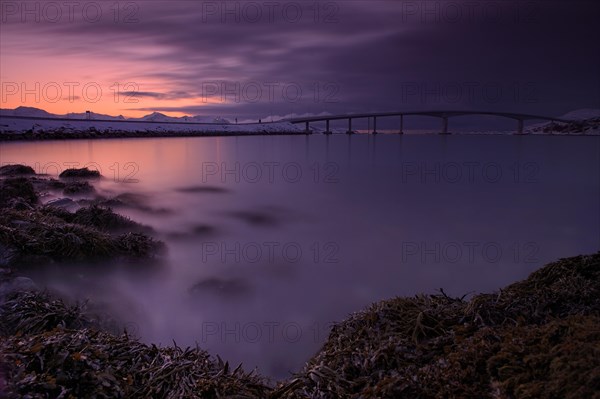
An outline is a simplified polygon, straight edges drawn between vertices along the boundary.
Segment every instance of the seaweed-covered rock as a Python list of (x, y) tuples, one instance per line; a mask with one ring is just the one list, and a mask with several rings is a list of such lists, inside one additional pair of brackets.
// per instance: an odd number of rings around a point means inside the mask
[(162, 254), (166, 251), (166, 247), (163, 243), (143, 234), (129, 232), (118, 236), (116, 240), (117, 245), (120, 251), (130, 257), (135, 258), (148, 258)]
[(488, 361), (488, 370), (497, 388), (504, 397), (532, 398), (596, 398), (600, 392), (600, 318), (596, 316), (569, 316), (564, 319), (558, 319), (542, 325), (509, 327), (502, 330), (500, 335), (502, 339), (499, 349)]
[(84, 181), (70, 181), (65, 184), (63, 191), (64, 195), (78, 195), (87, 194), (95, 192), (95, 190), (93, 186), (88, 183), (90, 182)]
[(148, 232), (152, 230), (151, 227), (143, 226), (126, 217), (115, 213), (109, 208), (95, 205), (91, 205), (80, 209), (76, 211), (72, 220), (75, 223), (88, 226), (92, 226), (102, 231), (116, 231), (139, 232), (145, 231)]
[(573, 397), (591, 397), (600, 389), (600, 380), (597, 374), (600, 342), (600, 253), (594, 255), (569, 258), (552, 263), (531, 274), (526, 280), (513, 284), (495, 294), (484, 294), (473, 297), (470, 301), (448, 297), (444, 294), (391, 299), (374, 304), (365, 311), (352, 315), (345, 321), (333, 327), (328, 340), (320, 351), (293, 380), (280, 384), (274, 396), (285, 398), (310, 397), (328, 398), (345, 397), (413, 398), (418, 397), (475, 397), (482, 398), (513, 397)]
[(107, 232), (101, 231), (89, 221), (80, 219), (86, 214), (72, 214), (63, 209), (45, 206), (29, 211), (6, 210), (0, 214), (0, 245), (10, 255), (10, 264), (37, 264), (43, 261), (71, 261), (105, 259), (121, 257), (142, 258), (146, 257), (151, 258), (165, 250), (163, 243), (143, 234), (126, 233), (119, 236), (112, 236)]
[(11, 164), (5, 165), (0, 167), (0, 175), (34, 175), (35, 173), (34, 169), (29, 166), (25, 165), (17, 164)]
[(93, 322), (84, 315), (85, 305), (80, 303), (71, 305), (59, 298), (53, 297), (49, 293), (36, 291), (32, 285), (26, 289), (14, 290), (0, 307), (0, 333), (5, 336), (17, 334), (34, 334), (43, 333), (58, 328), (66, 328), (75, 329), (93, 326)]
[(82, 168), (78, 169), (74, 168), (65, 170), (58, 176), (61, 178), (100, 178), (100, 173), (96, 170), (91, 170), (87, 168)]
[(38, 202), (38, 197), (31, 182), (26, 177), (18, 177), (14, 178), (8, 178), (4, 180), (0, 180), (0, 208), (13, 206), (15, 202), (20, 202), (32, 205)]
[(0, 342), (1, 366), (7, 377), (6, 393), (11, 397), (67, 397), (194, 398), (238, 397), (251, 398), (267, 397), (271, 390), (262, 377), (247, 373), (240, 367), (233, 369), (219, 358), (211, 358), (208, 353), (198, 348), (183, 349), (176, 346), (162, 348), (143, 344), (125, 334), (109, 334), (87, 314), (85, 304), (71, 305), (46, 293), (22, 293), (14, 296), (0, 307), (0, 332), (3, 338)]

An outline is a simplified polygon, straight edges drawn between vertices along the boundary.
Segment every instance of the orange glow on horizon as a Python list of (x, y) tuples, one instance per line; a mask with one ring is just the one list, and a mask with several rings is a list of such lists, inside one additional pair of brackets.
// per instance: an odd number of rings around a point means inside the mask
[[(190, 106), (200, 108), (207, 105), (224, 104), (219, 97), (200, 97), (199, 88), (191, 87), (167, 80), (156, 72), (178, 72), (182, 66), (168, 60), (159, 64), (133, 62), (126, 57), (118, 57), (108, 58), (99, 54), (63, 54), (59, 57), (26, 45), (27, 37), (9, 37), (3, 33), (0, 37), (0, 45), (2, 49), (0, 60), (0, 108), (13, 109), (22, 106), (39, 108), (54, 114), (83, 113), (87, 111), (114, 116), (141, 117), (155, 111), (174, 117), (199, 115), (196, 111), (193, 115), (177, 111), (162, 111), (163, 108), (185, 108)], [(145, 55), (152, 53), (160, 54), (166, 50), (159, 48), (142, 47), (130, 50), (128, 54)], [(173, 92), (194, 93), (187, 95), (169, 95)], [(130, 92), (140, 93), (132, 97)]]

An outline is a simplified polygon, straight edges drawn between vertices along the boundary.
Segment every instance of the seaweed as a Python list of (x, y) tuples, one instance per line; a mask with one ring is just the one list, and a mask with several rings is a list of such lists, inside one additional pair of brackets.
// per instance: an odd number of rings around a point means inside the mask
[(91, 170), (86, 167), (78, 169), (76, 168), (68, 169), (64, 170), (59, 176), (61, 178), (100, 178), (100, 173), (96, 170)]
[(85, 315), (85, 304), (70, 305), (45, 293), (18, 294), (0, 307), (0, 331), (3, 335), (0, 345), (0, 351), (7, 380), (6, 390), (9, 397), (37, 397), (160, 398), (202, 398), (231, 397), (248, 398), (267, 397), (271, 389), (263, 378), (253, 373), (245, 373), (241, 367), (232, 368), (218, 357), (212, 359), (207, 352), (197, 348), (181, 348), (176, 345), (162, 348), (140, 343), (126, 332), (112, 334), (104, 330), (92, 319)]
[(121, 226), (120, 231), (128, 230), (125, 226), (130, 226), (134, 230), (143, 230), (144, 227), (119, 215), (103, 212), (104, 217), (93, 222), (88, 219), (94, 211), (85, 211), (73, 214), (59, 208), (46, 206), (31, 210), (22, 211), (14, 210), (5, 210), (0, 216), (0, 244), (12, 253), (11, 264), (23, 266), (51, 261), (61, 262), (66, 261), (100, 260), (120, 257), (143, 258), (152, 258), (163, 253), (165, 248), (163, 243), (143, 234), (129, 232), (114, 236), (96, 227), (94, 223), (102, 227), (104, 223)]
[(282, 398), (313, 397), (325, 398), (348, 397), (412, 398), (417, 397), (591, 397), (598, 389), (600, 378), (597, 374), (600, 342), (600, 283), (600, 253), (592, 255), (567, 258), (550, 264), (533, 273), (525, 280), (511, 285), (497, 293), (477, 295), (468, 301), (463, 298), (451, 298), (444, 294), (422, 295), (412, 298), (396, 298), (374, 304), (364, 311), (352, 315), (345, 321), (334, 326), (325, 345), (292, 380), (279, 384), (273, 396)]
[(32, 206), (38, 202), (38, 197), (31, 182), (26, 177), (16, 177), (14, 178), (8, 178), (0, 181), (0, 208), (14, 207), (15, 202), (20, 203), (24, 203)]
[(34, 175), (35, 173), (34, 169), (29, 166), (25, 165), (17, 164), (11, 164), (5, 165), (0, 167), (0, 175)]
[(88, 226), (92, 226), (101, 231), (106, 231), (151, 232), (152, 230), (150, 227), (141, 225), (138, 223), (124, 216), (114, 213), (111, 208), (96, 205), (92, 205), (87, 207), (81, 208), (75, 212), (72, 222), (75, 223)]
[(95, 192), (95, 190), (93, 186), (88, 183), (90, 182), (84, 181), (68, 181), (65, 185), (62, 192), (66, 195), (76, 195), (87, 194)]

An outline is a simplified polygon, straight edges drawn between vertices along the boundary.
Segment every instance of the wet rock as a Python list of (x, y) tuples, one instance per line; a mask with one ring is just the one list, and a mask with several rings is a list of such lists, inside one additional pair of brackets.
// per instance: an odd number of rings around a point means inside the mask
[(71, 208), (78, 205), (71, 199), (69, 198), (57, 198), (52, 200), (51, 200), (46, 203), (46, 206), (62, 208), (64, 209), (67, 208)]
[(138, 232), (152, 232), (152, 228), (148, 226), (144, 226), (128, 218), (113, 212), (112, 209), (95, 205), (90, 205), (92, 206), (82, 208), (76, 211), (72, 220), (72, 222), (87, 226), (92, 226), (102, 231), (109, 231), (113, 232), (117, 231)]
[(8, 201), (8, 207), (11, 209), (22, 211), (27, 210), (32, 210), (35, 208), (28, 201), (22, 198), (18, 197), (17, 198), (13, 198)]
[(61, 178), (100, 178), (100, 173), (96, 170), (91, 170), (87, 168), (74, 169), (76, 168), (71, 169), (67, 169), (62, 172), (59, 176)]
[(0, 207), (4, 207), (11, 206), (11, 201), (17, 199), (31, 205), (37, 203), (38, 197), (31, 182), (27, 178), (21, 177), (10, 178), (0, 181)]
[(31, 279), (24, 277), (16, 277), (7, 281), (0, 283), (0, 298), (4, 298), (9, 295), (14, 293), (31, 291), (35, 291), (38, 289), (35, 283)]
[(6, 176), (9, 175), (34, 175), (35, 173), (34, 169), (29, 166), (25, 165), (17, 164), (13, 164), (0, 167), (0, 175)]
[(95, 192), (95, 188), (86, 181), (71, 181), (73, 182), (68, 182), (65, 186), (63, 190), (63, 194), (68, 195), (76, 195), (89, 194)]
[(213, 277), (215, 278), (209, 278), (199, 282), (190, 288), (190, 293), (194, 295), (206, 294), (213, 295), (217, 295), (229, 298), (234, 298), (247, 295), (251, 292), (251, 288), (246, 282), (241, 279), (224, 279)]
[(193, 239), (195, 238), (211, 236), (215, 234), (217, 230), (214, 226), (206, 225), (194, 225), (189, 231), (179, 232), (173, 232), (168, 234), (169, 237), (175, 239)]
[(8, 268), (16, 256), (16, 251), (12, 248), (8, 246), (1, 243), (0, 244), (0, 268)]
[(230, 212), (229, 215), (242, 221), (250, 225), (257, 226), (275, 226), (279, 224), (280, 220), (274, 215), (266, 212), (254, 211), (237, 211), (233, 212)]
[(187, 187), (183, 187), (176, 189), (176, 191), (184, 193), (207, 193), (214, 194), (227, 193), (230, 191), (227, 189), (222, 187), (212, 186), (191, 186)]

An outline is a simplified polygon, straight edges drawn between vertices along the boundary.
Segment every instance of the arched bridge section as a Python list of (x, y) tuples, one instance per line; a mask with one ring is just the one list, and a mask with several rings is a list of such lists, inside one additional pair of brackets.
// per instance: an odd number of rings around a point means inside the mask
[(339, 120), (348, 120), (348, 129), (347, 133), (353, 133), (352, 126), (353, 119), (373, 118), (373, 134), (377, 134), (377, 119), (385, 117), (400, 117), (400, 126), (399, 133), (404, 134), (404, 116), (427, 116), (440, 118), (442, 123), (441, 134), (448, 134), (448, 122), (450, 118), (462, 116), (474, 116), (478, 115), (502, 117), (512, 119), (517, 122), (517, 134), (523, 134), (524, 128), (524, 122), (528, 120), (537, 120), (568, 123), (573, 121), (559, 118), (536, 115), (503, 112), (483, 111), (422, 111), (418, 112), (391, 112), (336, 115), (313, 116), (296, 118), (292, 118), (281, 120), (295, 124), (304, 123), (306, 132), (310, 132), (310, 122), (326, 122), (326, 134), (331, 134), (330, 125), (330, 121)]

